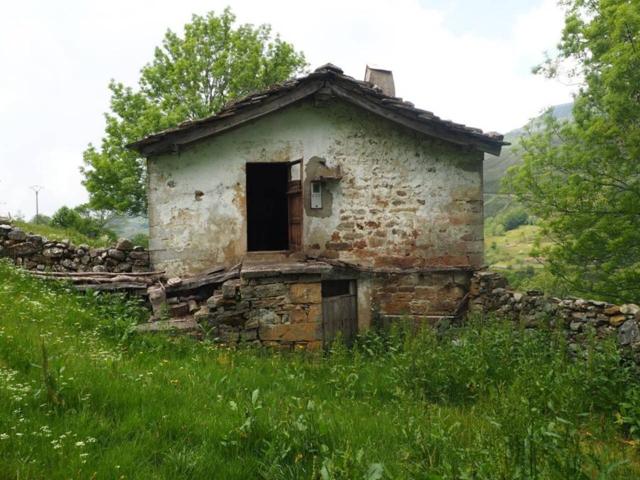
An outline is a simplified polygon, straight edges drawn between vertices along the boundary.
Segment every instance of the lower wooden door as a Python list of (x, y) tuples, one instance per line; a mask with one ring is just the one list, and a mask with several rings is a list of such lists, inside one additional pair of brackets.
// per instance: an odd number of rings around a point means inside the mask
[(352, 345), (357, 333), (357, 297), (355, 291), (352, 293), (326, 297), (322, 298), (322, 307), (324, 342), (325, 347), (329, 347), (339, 335), (348, 346)]

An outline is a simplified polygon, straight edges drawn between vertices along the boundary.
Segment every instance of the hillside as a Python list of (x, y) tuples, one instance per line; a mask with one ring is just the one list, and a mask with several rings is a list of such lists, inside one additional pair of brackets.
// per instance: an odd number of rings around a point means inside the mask
[[(529, 217), (524, 224), (510, 230), (506, 227), (497, 232), (495, 228), (505, 216), (515, 211), (526, 211), (512, 196), (500, 193), (500, 182), (508, 168), (521, 162), (517, 142), (526, 133), (525, 126), (508, 132), (504, 139), (512, 144), (504, 148), (500, 157), (486, 155), (484, 162), (484, 203), (485, 225), (485, 260), (490, 267), (501, 271), (507, 276), (514, 287), (522, 289), (540, 289), (549, 294), (569, 294), (565, 287), (542, 268), (541, 258), (532, 258), (531, 253), (537, 241), (543, 246), (549, 243), (539, 236), (539, 229), (530, 223), (535, 223), (535, 218)], [(553, 107), (553, 115), (559, 119), (570, 119), (573, 103), (567, 103)], [(538, 117), (530, 122), (534, 126)]]
[(640, 421), (628, 403), (634, 399), (633, 380), (613, 348), (594, 351), (585, 359), (570, 360), (564, 353), (563, 339), (538, 330), (522, 331), (500, 323), (475, 323), (439, 336), (429, 328), (409, 337), (401, 330), (385, 338), (369, 333), (351, 351), (339, 346), (326, 355), (301, 352), (282, 353), (249, 348), (235, 350), (185, 338), (137, 337), (131, 327), (145, 317), (137, 306), (117, 296), (78, 295), (63, 285), (53, 285), (27, 277), (0, 261), (0, 478), (49, 478), (208, 479), (213, 477), (228, 479), (369, 479), (429, 478), (447, 480), (464, 478), (627, 479), (640, 477), (637, 448), (614, 421), (616, 414), (623, 425)]
[[(510, 142), (512, 145), (504, 147), (500, 156), (485, 155), (484, 166), (484, 188), (485, 194), (495, 194), (499, 192), (500, 182), (501, 179), (508, 168), (519, 163), (521, 159), (517, 151), (517, 141), (525, 132), (525, 126), (505, 133), (505, 141)], [(553, 115), (559, 119), (569, 119), (571, 115), (572, 103), (558, 105), (553, 107)], [(536, 122), (536, 118), (531, 122)]]

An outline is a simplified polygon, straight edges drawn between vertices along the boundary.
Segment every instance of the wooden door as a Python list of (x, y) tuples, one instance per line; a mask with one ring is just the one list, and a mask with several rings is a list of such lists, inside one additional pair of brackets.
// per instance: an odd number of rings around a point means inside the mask
[[(297, 160), (289, 163), (289, 178), (287, 191), (288, 205), (288, 223), (289, 245), (289, 250), (298, 251), (302, 249), (303, 219), (303, 208), (302, 185), (301, 173), (302, 169), (301, 160)], [(293, 172), (295, 168), (297, 171), (297, 179)]]
[(343, 341), (350, 346), (354, 341), (357, 334), (357, 298), (354, 287), (351, 293), (346, 294), (322, 298), (323, 331), (323, 339), (325, 347), (330, 347), (339, 334)]

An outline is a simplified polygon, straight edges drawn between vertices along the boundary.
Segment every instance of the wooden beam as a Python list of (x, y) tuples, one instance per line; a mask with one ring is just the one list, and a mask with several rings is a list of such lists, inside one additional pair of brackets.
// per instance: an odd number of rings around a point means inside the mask
[(181, 283), (174, 286), (166, 286), (165, 290), (167, 294), (174, 294), (184, 292), (211, 285), (217, 285), (223, 283), (228, 280), (240, 277), (240, 271), (230, 271), (221, 274), (198, 277), (194, 277), (186, 279), (183, 279)]
[(147, 295), (147, 285), (143, 285), (136, 283), (132, 283), (120, 282), (118, 283), (90, 284), (74, 285), (75, 289), (83, 291), (87, 290), (106, 291), (115, 291), (126, 290), (130, 292), (135, 293), (139, 295)]
[(138, 272), (122, 272), (118, 273), (114, 272), (67, 272), (47, 271), (27, 270), (28, 273), (35, 275), (45, 275), (55, 277), (112, 277), (124, 275), (131, 276), (158, 276), (163, 275), (166, 271)]

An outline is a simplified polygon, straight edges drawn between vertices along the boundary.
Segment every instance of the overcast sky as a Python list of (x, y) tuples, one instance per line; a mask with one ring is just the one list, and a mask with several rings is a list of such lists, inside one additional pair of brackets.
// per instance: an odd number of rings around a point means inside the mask
[(0, 9), (0, 214), (20, 212), (29, 218), (35, 214), (34, 194), (28, 187), (35, 184), (45, 186), (40, 197), (40, 212), (50, 214), (63, 205), (74, 206), (87, 200), (78, 169), (82, 162), (82, 153), (89, 142), (99, 143), (104, 129), (103, 113), (108, 109), (108, 83), (111, 78), (135, 86), (140, 68), (151, 59), (154, 47), (160, 44), (167, 27), (180, 32), (193, 13), (203, 14), (230, 5), (241, 23), (270, 23), (275, 31), (305, 53), (312, 69), (330, 61), (358, 79), (363, 77), (366, 64), (393, 69), (397, 95), (444, 118), (503, 133), (519, 126), (548, 106), (571, 101), (571, 89), (556, 80), (547, 80), (531, 74), (531, 67), (542, 61), (544, 51), (552, 52), (559, 39), (563, 21), (562, 12), (553, 0), (326, 0), (322, 2), (239, 0), (182, 0), (36, 1), (4, 2)]

